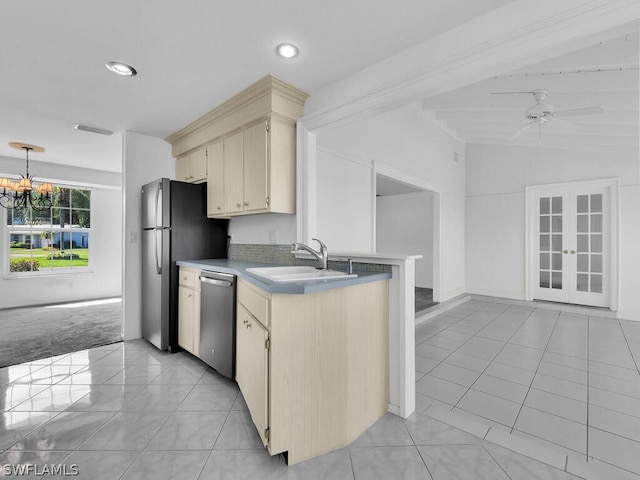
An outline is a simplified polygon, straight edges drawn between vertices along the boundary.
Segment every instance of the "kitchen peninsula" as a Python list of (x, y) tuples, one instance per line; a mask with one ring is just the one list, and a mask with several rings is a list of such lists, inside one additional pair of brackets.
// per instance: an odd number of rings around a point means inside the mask
[(285, 452), (290, 465), (345, 446), (353, 441), (389, 409), (388, 300), (388, 273), (359, 272), (356, 278), (278, 283), (259, 278), (247, 272), (247, 268), (273, 265), (223, 259), (184, 261), (177, 262), (181, 268), (193, 271), (211, 270), (238, 275), (236, 330), (237, 334), (236, 378), (262, 441), (272, 455)]

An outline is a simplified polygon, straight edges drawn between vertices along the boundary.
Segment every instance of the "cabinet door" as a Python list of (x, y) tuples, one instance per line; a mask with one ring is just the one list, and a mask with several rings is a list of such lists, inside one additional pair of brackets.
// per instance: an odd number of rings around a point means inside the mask
[(180, 181), (186, 182), (190, 182), (190, 164), (189, 155), (178, 158), (176, 161), (176, 179)]
[(262, 210), (267, 208), (267, 197), (268, 137), (268, 123), (265, 121), (244, 130), (244, 211)]
[(236, 379), (247, 405), (253, 421), (265, 446), (268, 444), (266, 433), (268, 425), (268, 351), (266, 347), (266, 342), (268, 338), (268, 332), (258, 321), (254, 319), (242, 305), (238, 303), (237, 312), (236, 353)]
[(194, 335), (194, 323), (196, 315), (195, 294), (194, 290), (183, 286), (179, 286), (178, 305), (178, 344), (187, 351), (194, 353), (194, 346), (195, 342)]
[(243, 212), (243, 197), (244, 193), (243, 180), (243, 131), (224, 139), (224, 169), (225, 199), (225, 209), (226, 213)]
[(221, 141), (209, 146), (207, 150), (207, 160), (208, 164), (207, 171), (207, 213), (209, 217), (224, 214), (224, 207), (225, 201), (224, 190), (224, 169), (223, 142)]
[(204, 182), (207, 178), (207, 148), (202, 148), (193, 152), (189, 155), (190, 163), (190, 181), (195, 183), (198, 182)]

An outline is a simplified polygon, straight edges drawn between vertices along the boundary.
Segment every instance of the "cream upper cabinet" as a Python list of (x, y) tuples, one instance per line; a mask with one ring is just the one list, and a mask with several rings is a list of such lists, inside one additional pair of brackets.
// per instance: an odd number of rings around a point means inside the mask
[[(223, 217), (270, 212), (294, 214), (296, 204), (296, 121), (303, 113), (307, 94), (294, 86), (268, 74), (257, 82), (177, 132), (165, 139), (172, 144), (173, 155), (177, 158), (176, 175), (179, 180), (193, 182), (207, 181), (207, 188), (216, 190), (208, 195), (208, 217)], [(223, 142), (221, 156), (219, 142)]]
[(239, 132), (224, 139), (224, 152), (223, 173), (225, 192), (225, 209), (224, 214), (243, 213), (244, 192), (243, 179), (243, 132)]
[(207, 213), (209, 217), (223, 214), (225, 206), (225, 197), (224, 172), (223, 141), (219, 141), (207, 147), (207, 169), (208, 173), (207, 182)]
[[(243, 140), (244, 150), (244, 203), (243, 201), (244, 212), (250, 212), (269, 209), (268, 176), (268, 167), (269, 161), (268, 142), (269, 126), (268, 122), (261, 122), (244, 130), (244, 136)], [(294, 211), (284, 212), (285, 213), (294, 213)], [(289, 187), (295, 189), (294, 184)]]
[(176, 162), (176, 179), (180, 181), (195, 183), (200, 183), (207, 180), (207, 148), (205, 147), (196, 150), (187, 155), (178, 158)]

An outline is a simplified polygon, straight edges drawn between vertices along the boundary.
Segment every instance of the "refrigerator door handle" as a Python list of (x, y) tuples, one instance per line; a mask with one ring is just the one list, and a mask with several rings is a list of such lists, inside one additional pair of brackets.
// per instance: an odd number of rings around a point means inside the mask
[(160, 194), (162, 190), (162, 182), (159, 182), (158, 187), (156, 190), (155, 202), (154, 215), (154, 227), (158, 227), (158, 210), (159, 200)]
[(158, 274), (162, 274), (162, 267), (160, 262), (159, 253), (162, 250), (158, 248), (158, 234), (162, 232), (162, 230), (154, 230), (154, 249), (155, 253), (156, 269)]

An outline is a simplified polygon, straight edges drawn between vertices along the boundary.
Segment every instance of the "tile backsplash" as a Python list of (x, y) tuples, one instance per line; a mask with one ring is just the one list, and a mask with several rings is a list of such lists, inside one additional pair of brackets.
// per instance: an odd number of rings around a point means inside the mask
[[(298, 259), (292, 252), (291, 244), (235, 244), (231, 243), (229, 250), (229, 259), (256, 262), (272, 263), (282, 265), (304, 265), (317, 266), (317, 261), (309, 259)], [(377, 272), (391, 272), (391, 265), (381, 264), (361, 263), (354, 260), (353, 265), (355, 270)], [(345, 271), (347, 270), (347, 262), (329, 260), (328, 265), (330, 269)]]

